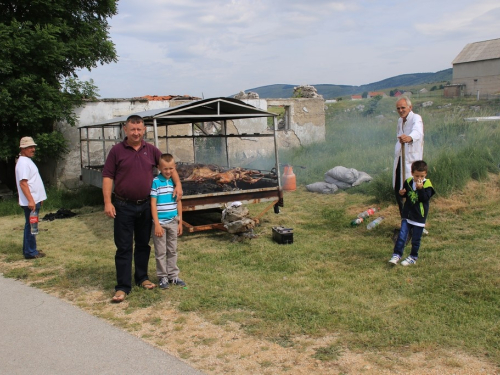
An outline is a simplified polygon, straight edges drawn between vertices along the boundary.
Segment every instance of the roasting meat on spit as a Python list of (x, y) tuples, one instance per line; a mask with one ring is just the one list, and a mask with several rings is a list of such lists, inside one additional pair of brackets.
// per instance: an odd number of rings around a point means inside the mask
[(258, 171), (245, 169), (238, 167), (227, 170), (223, 170), (217, 166), (196, 164), (194, 165), (178, 165), (177, 168), (181, 181), (192, 181), (201, 183), (207, 180), (214, 180), (217, 185), (221, 186), (227, 184), (233, 184), (236, 186), (236, 181), (243, 181), (252, 184), (263, 178), (263, 174)]

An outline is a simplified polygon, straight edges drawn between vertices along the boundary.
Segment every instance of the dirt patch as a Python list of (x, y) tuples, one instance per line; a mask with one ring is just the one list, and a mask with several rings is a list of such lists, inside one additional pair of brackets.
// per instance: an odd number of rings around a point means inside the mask
[[(152, 308), (138, 309), (130, 313), (127, 300), (119, 305), (109, 303), (110, 295), (97, 291), (56, 296), (78, 306), (90, 313), (105, 319), (112, 324), (124, 329), (133, 335), (209, 374), (289, 374), (293, 375), (312, 374), (376, 374), (438, 375), (449, 374), (460, 375), (483, 374), (496, 375), (500, 374), (496, 366), (486, 361), (460, 352), (440, 350), (424, 351), (409, 347), (397, 352), (354, 352), (334, 345), (338, 338), (334, 336), (318, 337), (299, 336), (291, 338), (283, 345), (254, 337), (244, 332), (238, 324), (233, 322), (217, 325), (209, 322), (194, 313), (179, 312), (168, 300)], [(329, 358), (317, 359), (318, 353), (322, 353)]]

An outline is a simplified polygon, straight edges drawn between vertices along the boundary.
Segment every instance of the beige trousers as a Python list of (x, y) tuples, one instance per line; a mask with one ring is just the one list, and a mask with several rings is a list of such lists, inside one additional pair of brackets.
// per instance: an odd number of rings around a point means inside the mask
[(169, 223), (162, 226), (164, 233), (161, 237), (156, 236), (154, 232), (154, 224), (152, 230), (152, 235), (154, 244), (155, 252), (157, 276), (158, 278), (167, 277), (169, 280), (177, 278), (180, 271), (177, 265), (177, 233), (179, 218), (177, 217)]

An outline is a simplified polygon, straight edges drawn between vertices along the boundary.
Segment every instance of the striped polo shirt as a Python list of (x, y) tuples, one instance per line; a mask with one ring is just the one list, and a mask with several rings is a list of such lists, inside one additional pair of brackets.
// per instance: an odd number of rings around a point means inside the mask
[(156, 203), (160, 224), (165, 224), (171, 221), (177, 216), (177, 202), (173, 197), (174, 185), (172, 179), (170, 178), (167, 180), (161, 173), (153, 179), (150, 196), (157, 199)]

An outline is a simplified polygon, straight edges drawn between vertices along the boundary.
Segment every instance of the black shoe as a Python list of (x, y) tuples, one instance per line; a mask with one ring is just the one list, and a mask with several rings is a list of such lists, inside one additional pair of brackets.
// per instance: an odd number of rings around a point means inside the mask
[(161, 289), (168, 289), (169, 287), (169, 282), (167, 278), (168, 277), (161, 277), (159, 281), (159, 285)]
[(28, 259), (35, 259), (42, 258), (46, 256), (46, 254), (40, 251), (35, 256), (27, 257), (25, 258)]
[(170, 284), (179, 286), (184, 287), (187, 285), (184, 281), (179, 278), (173, 278), (175, 279), (170, 279), (169, 282)]

